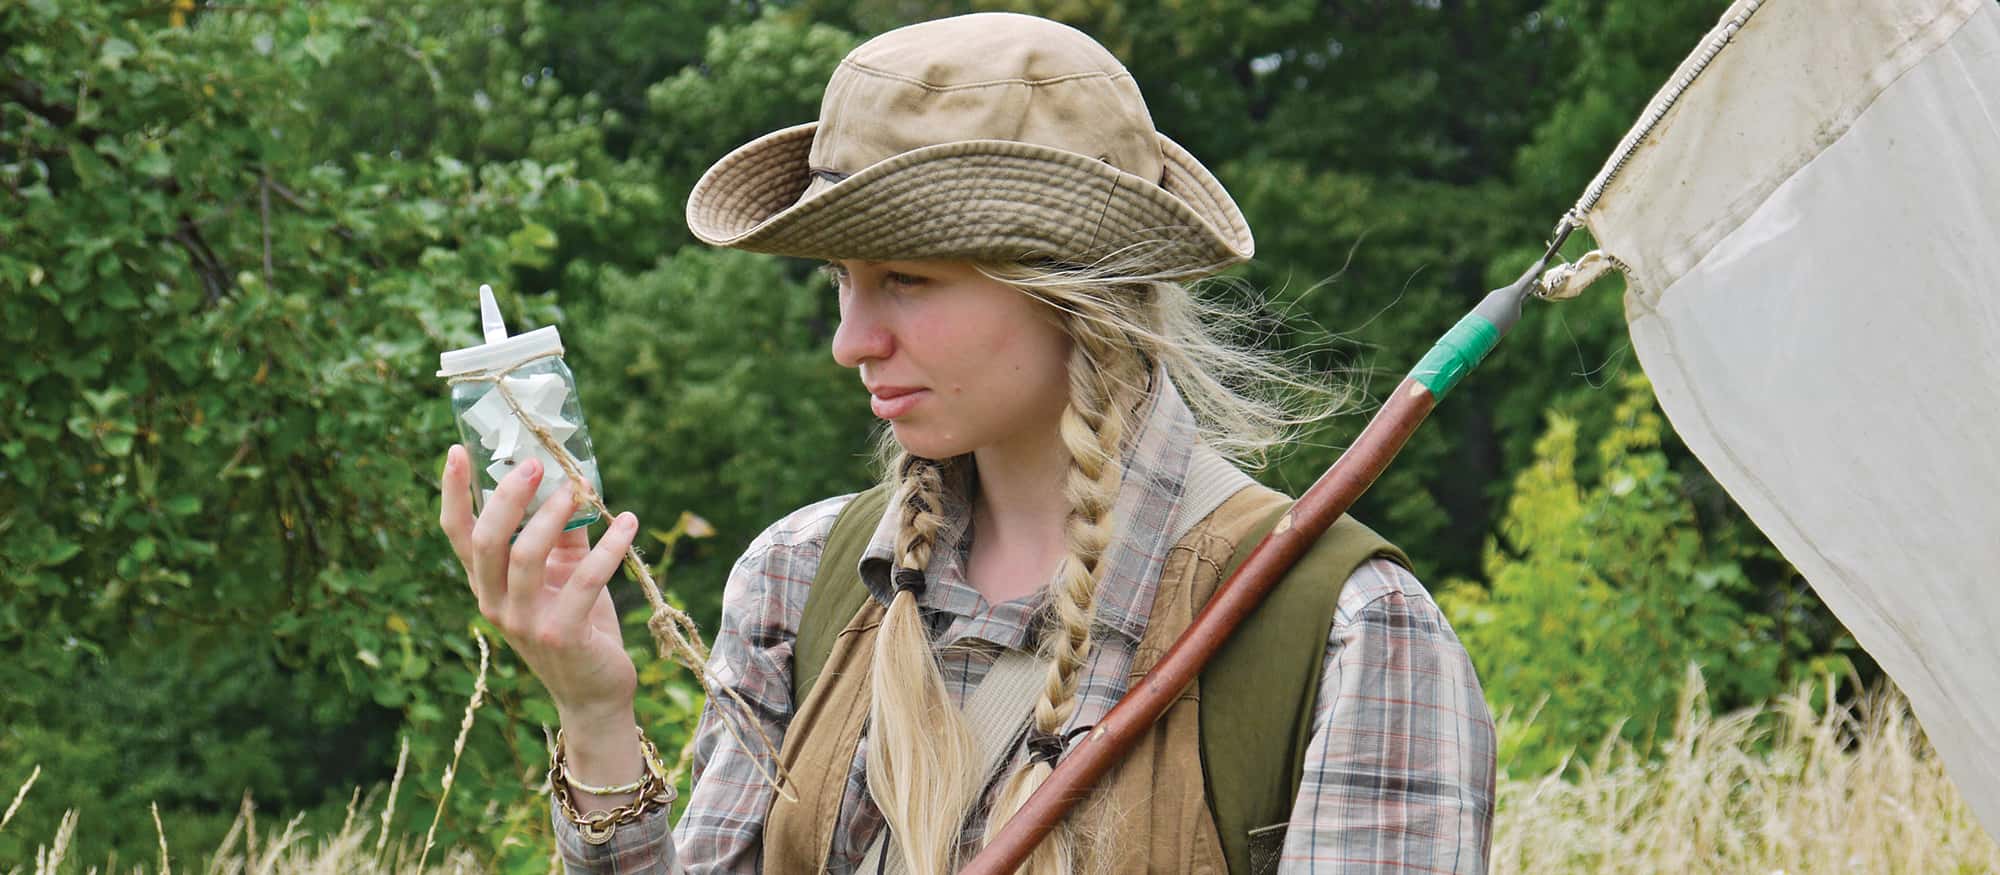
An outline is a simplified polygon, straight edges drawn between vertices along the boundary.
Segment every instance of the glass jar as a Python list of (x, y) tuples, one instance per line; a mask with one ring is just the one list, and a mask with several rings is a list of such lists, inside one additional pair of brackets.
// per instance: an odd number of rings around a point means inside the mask
[[(537, 423), (573, 458), (592, 491), (602, 495), (597, 466), (578, 399), (574, 377), (561, 358), (562, 348), (558, 330), (552, 325), (507, 338), (498, 323), (497, 308), (491, 308), (490, 292), (482, 287), (482, 309), (487, 311), (487, 344), (442, 353), (438, 376), (455, 380), (451, 386), (451, 406), (473, 468), (472, 496), (475, 513), (483, 512), (499, 481), (530, 458), (541, 461), (544, 474), (522, 517), (522, 527), (548, 497), (570, 484), (566, 471), (523, 420)], [(567, 531), (599, 520), (594, 508), (580, 502), (563, 528)], [(517, 416), (499, 388), (504, 385), (521, 409)]]

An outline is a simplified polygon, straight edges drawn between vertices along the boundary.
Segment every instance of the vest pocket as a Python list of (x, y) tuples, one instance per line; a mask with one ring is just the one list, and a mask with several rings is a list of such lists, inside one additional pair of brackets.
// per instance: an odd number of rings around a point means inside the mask
[(1251, 875), (1275, 875), (1278, 871), (1287, 830), (1288, 822), (1281, 822), (1248, 830), (1248, 856)]

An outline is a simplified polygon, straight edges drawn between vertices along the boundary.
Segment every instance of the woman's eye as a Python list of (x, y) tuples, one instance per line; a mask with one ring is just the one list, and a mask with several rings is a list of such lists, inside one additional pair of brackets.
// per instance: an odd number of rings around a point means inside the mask
[[(884, 286), (903, 288), (920, 286), (929, 282), (928, 278), (895, 271), (888, 271), (880, 274), (880, 284)], [(852, 278), (846, 268), (838, 264), (829, 263), (821, 265), (818, 269), (835, 288), (846, 288)]]

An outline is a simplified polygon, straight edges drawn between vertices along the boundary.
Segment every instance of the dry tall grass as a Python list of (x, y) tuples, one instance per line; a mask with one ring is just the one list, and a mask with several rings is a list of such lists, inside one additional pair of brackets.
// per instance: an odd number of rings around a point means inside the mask
[[(401, 875), (418, 872), (427, 875), (463, 875), (484, 872), (474, 854), (461, 850), (446, 855), (437, 865), (420, 869), (421, 845), (411, 840), (372, 842), (370, 818), (356, 819), (357, 809), (373, 806), (352, 797), (344, 827), (330, 837), (313, 840), (299, 831), (300, 817), (293, 817), (277, 835), (259, 836), (253, 802), (246, 796), (227, 834), (218, 848), (196, 861), (175, 857), (162, 831), (159, 838), (161, 856), (156, 868), (141, 864), (123, 866), (114, 858), (92, 866), (68, 857), (70, 844), (77, 828), (78, 811), (68, 810), (51, 842), (38, 848), (31, 868), (16, 867), (5, 870), (10, 875), (57, 875), (129, 872), (138, 875), (170, 875), (175, 871), (208, 875)], [(393, 796), (384, 804), (384, 811), (394, 808)]]
[[(312, 843), (298, 828), (305, 815), (294, 816), (277, 836), (259, 840), (253, 801), (246, 792), (236, 818), (218, 848), (208, 856), (203, 875), (396, 875), (400, 873), (459, 875), (483, 871), (475, 855), (465, 849), (447, 853), (436, 867), (425, 866), (473, 717), (483, 702), (489, 665), (489, 648), (482, 634), (473, 632), (480, 656), (473, 688), (453, 749), (453, 758), (443, 774), (439, 803), (427, 833), (412, 862), (408, 840), (391, 840), (389, 829), (408, 759), (408, 738), (404, 738), (372, 848), (366, 844), (371, 830), (364, 819), (357, 824), (357, 811), (373, 805), (361, 801), (358, 789), (352, 794), (341, 829), (332, 836)], [(78, 821), (77, 809), (67, 809), (51, 842), (37, 848), (32, 870), (22, 869), (11, 861), (0, 861), (8, 875), (61, 875), (78, 872), (94, 875), (121, 871), (115, 856), (100, 867), (67, 859)], [(159, 840), (159, 875), (172, 875), (172, 854), (155, 804), (151, 813)], [(0, 819), (0, 829), (10, 820), (42, 772), (37, 765)], [(145, 866), (130, 866), (132, 875), (147, 875)], [(195, 871), (183, 863), (183, 872)]]
[(1571, 774), (1500, 783), (1493, 858), (1494, 872), (1969, 873), (2000, 872), (2000, 845), (1984, 832), (1950, 781), (1900, 695), (1888, 690), (1864, 696), (1857, 706), (1812, 707), (1811, 687), (1804, 687), (1764, 709), (1714, 716), (1706, 706), (1700, 674), (1691, 671), (1682, 697), (1675, 731), (1662, 756), (1648, 761), (1624, 744), (1607, 744)]
[[(1609, 743), (1565, 773), (1500, 782), (1492, 871), (1512, 872), (1947, 873), (2000, 872), (2000, 846), (1982, 830), (1946, 776), (1900, 696), (1890, 691), (1865, 696), (1858, 706), (1813, 707), (1806, 687), (1761, 710), (1715, 715), (1706, 708), (1700, 676), (1691, 672), (1672, 739), (1661, 756), (1647, 760), (1623, 743)], [(355, 816), (375, 806), (355, 796), (339, 832), (312, 842), (292, 822), (277, 835), (259, 839), (254, 807), (247, 798), (223, 844), (197, 866), (182, 862), (179, 871), (208, 875), (390, 875), (394, 873), (453, 875), (483, 871), (473, 853), (453, 850), (435, 866), (419, 867), (424, 845), (380, 833), (373, 816)], [(174, 871), (163, 834), (158, 869), (107, 862), (90, 868), (65, 858), (78, 821), (72, 811), (27, 868), (10, 868), (7, 875)], [(402, 776), (401, 761), (381, 811), (392, 812)], [(17, 807), (35, 780), (32, 774), (9, 808)]]

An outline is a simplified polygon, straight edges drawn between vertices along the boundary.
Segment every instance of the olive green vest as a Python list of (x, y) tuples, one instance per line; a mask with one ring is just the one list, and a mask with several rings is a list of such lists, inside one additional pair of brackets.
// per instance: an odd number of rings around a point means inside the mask
[[(1303, 769), (1324, 658), (1342, 584), (1359, 564), (1379, 556), (1409, 565), (1399, 550), (1352, 518), (1344, 516), (1325, 533), (1205, 667), (1196, 683), (1202, 787), (1228, 873), (1274, 873)], [(796, 639), (792, 679), (794, 705), (807, 701), (840, 635), (872, 605), (857, 563), (891, 497), (885, 485), (857, 495), (840, 513), (826, 541)], [(1213, 573), (1191, 576), (1192, 593), (1160, 593), (1159, 600), (1185, 594), (1202, 604), (1292, 505), (1283, 495), (1249, 486), (1215, 513), (1255, 506), (1262, 516), (1252, 527), (1228, 526), (1240, 539), (1205, 539), (1197, 562), (1211, 566)], [(827, 719), (852, 724), (853, 716), (816, 715), (815, 726)], [(1150, 652), (1139, 659), (1148, 668), (1159, 654)]]

